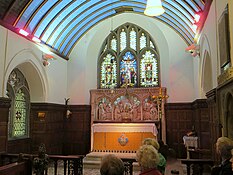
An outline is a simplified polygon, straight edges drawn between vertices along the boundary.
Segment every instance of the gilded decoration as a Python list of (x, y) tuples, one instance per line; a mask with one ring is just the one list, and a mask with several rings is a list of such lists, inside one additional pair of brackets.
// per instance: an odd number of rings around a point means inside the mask
[(218, 76), (218, 85), (220, 85), (224, 83), (233, 78), (233, 67), (229, 67), (228, 69), (224, 71), (221, 75)]
[(158, 87), (154, 88), (130, 88), (108, 89), (103, 89), (91, 90), (92, 122), (112, 121), (117, 122), (133, 122), (154, 121), (158, 121), (164, 113), (164, 105), (165, 99), (160, 99), (156, 100), (156, 99), (152, 97), (159, 97), (160, 93), (166, 94), (166, 88), (161, 88)]

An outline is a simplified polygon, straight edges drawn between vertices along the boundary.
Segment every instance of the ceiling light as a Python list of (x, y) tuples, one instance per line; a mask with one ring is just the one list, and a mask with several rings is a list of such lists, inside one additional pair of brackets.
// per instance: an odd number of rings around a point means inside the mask
[(40, 39), (34, 36), (33, 35), (32, 40), (35, 42), (40, 43), (42, 41)]
[(199, 15), (201, 14), (195, 14), (194, 16), (194, 20), (195, 22), (199, 22), (201, 16)]
[(21, 30), (20, 28), (19, 33), (25, 36), (28, 36), (29, 34), (29, 33), (22, 29)]
[(162, 15), (165, 11), (163, 7), (162, 6), (161, 0), (147, 0), (147, 3), (146, 8), (144, 12), (145, 15), (150, 16), (157, 16)]

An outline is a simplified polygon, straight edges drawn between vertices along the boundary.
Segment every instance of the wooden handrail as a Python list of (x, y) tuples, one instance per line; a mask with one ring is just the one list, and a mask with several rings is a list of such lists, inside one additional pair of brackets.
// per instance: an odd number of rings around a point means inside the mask
[[(49, 159), (50, 165), (53, 164), (54, 174), (55, 175), (59, 174), (58, 173), (58, 161), (62, 161), (63, 163), (63, 167), (64, 175), (82, 175), (83, 173), (83, 161), (84, 155), (66, 155), (68, 156), (60, 155), (48, 155)], [(3, 161), (3, 159), (13, 160), (17, 161), (19, 156), (20, 155), (21, 160), (19, 160), (24, 162), (15, 162), (1, 167), (0, 166), (0, 171), (4, 166), (4, 170), (9, 168), (8, 172), (12, 171), (11, 173), (7, 174), (2, 174), (5, 175), (17, 175), (13, 173), (16, 171), (11, 170), (11, 167), (17, 165), (22, 165), (18, 168), (24, 168), (24, 170), (27, 174), (28, 175), (32, 175), (33, 170), (32, 165), (33, 163), (33, 159), (38, 156), (34, 154), (8, 154), (4, 153), (5, 154), (0, 154), (0, 160)], [(122, 158), (125, 168), (125, 174), (133, 175), (133, 162), (136, 162), (136, 159)], [(45, 175), (49, 174), (46, 170)], [(25, 165), (24, 167), (20, 167), (23, 165)], [(2, 175), (1, 170), (0, 175)]]
[[(76, 175), (82, 175), (83, 173), (83, 161), (84, 155), (70, 155), (66, 156), (62, 155), (48, 155), (50, 163), (53, 163), (54, 173), (54, 175), (57, 175), (57, 164), (59, 160), (63, 161), (64, 165), (63, 167), (64, 171), (64, 175), (69, 174)], [(4, 159), (8, 159), (7, 162), (8, 164), (13, 162), (14, 160), (14, 163), (18, 163), (16, 161), (18, 160), (19, 156), (20, 155), (21, 161), (29, 161), (28, 166), (24, 168), (28, 171), (30, 171), (30, 174), (32, 174), (32, 171), (33, 159), (38, 156), (34, 154), (10, 154), (5, 153), (1, 154), (0, 153), (0, 158), (1, 162), (4, 162)], [(47, 174), (47, 172), (44, 173)], [(8, 165), (3, 165), (6, 166)], [(67, 172), (68, 170), (68, 173)]]
[(3, 175), (18, 175), (16, 174), (24, 175), (28, 175), (27, 170), (27, 163), (25, 162), (16, 162), (14, 163), (13, 163), (6, 165), (0, 167), (0, 174)]

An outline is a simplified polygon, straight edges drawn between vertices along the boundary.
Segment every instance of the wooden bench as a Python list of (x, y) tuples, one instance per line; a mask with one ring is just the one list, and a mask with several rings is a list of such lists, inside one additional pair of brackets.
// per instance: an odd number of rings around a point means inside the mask
[(190, 169), (191, 165), (197, 165), (199, 168), (199, 174), (202, 175), (203, 173), (203, 165), (206, 165), (213, 166), (214, 162), (213, 160), (209, 159), (180, 159), (182, 164), (185, 164), (187, 167), (187, 175), (190, 175)]

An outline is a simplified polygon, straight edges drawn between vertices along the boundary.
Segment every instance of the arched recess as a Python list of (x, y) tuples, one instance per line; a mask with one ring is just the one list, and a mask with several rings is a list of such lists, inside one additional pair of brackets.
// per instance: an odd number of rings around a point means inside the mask
[(228, 93), (226, 97), (227, 97), (225, 103), (224, 107), (225, 105), (224, 115), (225, 113), (224, 120), (224, 127), (223, 125), (224, 131), (224, 136), (226, 136), (232, 139), (233, 139), (233, 107), (232, 109), (233, 103), (233, 97), (231, 93)]
[(17, 68), (22, 72), (28, 83), (29, 88), (30, 92), (31, 102), (43, 102), (47, 99), (48, 85), (47, 75), (41, 62), (41, 58), (40, 58), (31, 50), (29, 50), (25, 49), (27, 50), (22, 50), (19, 52), (15, 54), (15, 55), (10, 61), (6, 68), (4, 79), (4, 88), (6, 93), (6, 87), (7, 81), (11, 72), (14, 68)]
[(200, 42), (200, 66), (199, 64), (200, 70), (200, 89), (202, 97), (205, 97), (206, 93), (212, 89), (213, 87), (213, 78), (212, 74), (213, 70), (212, 64), (211, 57), (210, 47), (208, 39), (206, 35), (203, 35)]
[(204, 55), (203, 64), (202, 63), (203, 67), (202, 73), (201, 86), (202, 90), (204, 95), (213, 88), (213, 84), (212, 69), (212, 65), (210, 56), (208, 51), (205, 51)]

